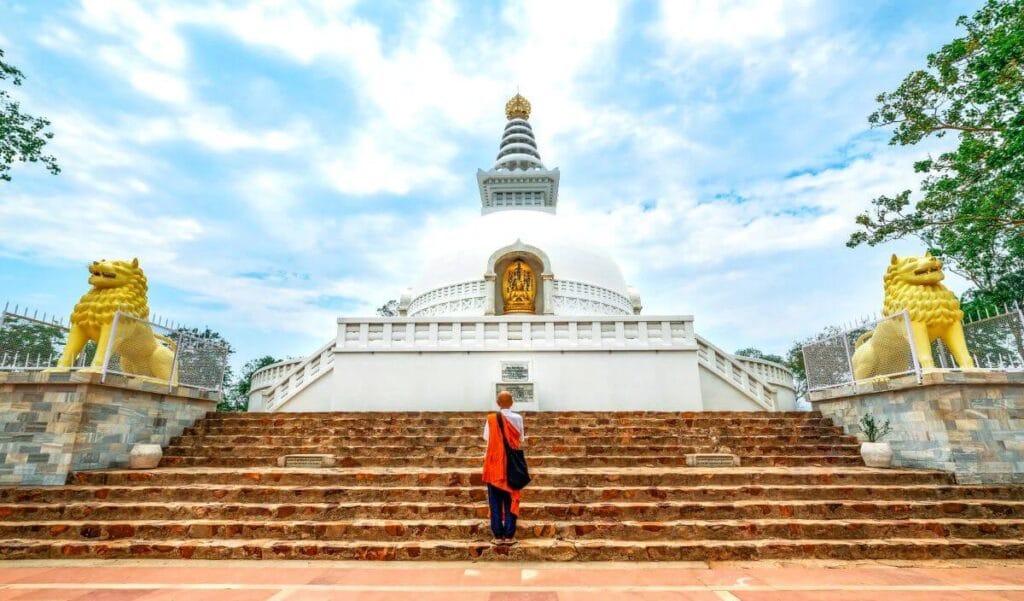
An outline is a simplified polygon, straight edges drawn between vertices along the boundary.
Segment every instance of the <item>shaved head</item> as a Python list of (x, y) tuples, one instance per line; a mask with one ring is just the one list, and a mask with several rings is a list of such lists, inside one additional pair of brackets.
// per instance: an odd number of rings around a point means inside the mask
[(512, 407), (513, 402), (513, 397), (511, 393), (507, 390), (503, 390), (498, 393), (497, 398), (497, 404), (503, 409)]

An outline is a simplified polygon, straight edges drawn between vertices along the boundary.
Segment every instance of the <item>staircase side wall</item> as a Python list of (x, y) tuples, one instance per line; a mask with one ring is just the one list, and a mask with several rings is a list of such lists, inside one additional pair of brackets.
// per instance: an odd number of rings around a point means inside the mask
[(703, 403), (703, 410), (710, 411), (765, 411), (765, 408), (730, 384), (718, 373), (701, 364), (699, 371), (700, 384)]
[(106, 385), (101, 383), (99, 374), (85, 373), (0, 373), (0, 485), (62, 485), (71, 471), (127, 466), (130, 449), (136, 443), (153, 443), (165, 446), (171, 438), (216, 407), (220, 396), (178, 386), (171, 394), (166, 386), (131, 378), (108, 376)]

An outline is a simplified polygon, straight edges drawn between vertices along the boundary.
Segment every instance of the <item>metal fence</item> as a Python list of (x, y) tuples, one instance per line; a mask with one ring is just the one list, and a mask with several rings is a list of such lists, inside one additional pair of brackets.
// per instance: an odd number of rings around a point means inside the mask
[[(16, 306), (12, 308), (8, 304), (0, 315), (0, 370), (23, 370), (44, 369), (55, 366), (63, 351), (69, 330), (60, 319)], [(73, 363), (77, 369), (89, 365), (95, 355), (96, 347), (95, 343), (88, 343), (75, 359)]]
[[(118, 312), (114, 316), (102, 365), (92, 366), (98, 348), (95, 342), (88, 342), (75, 359), (70, 369), (92, 368), (102, 372), (104, 380), (107, 374), (118, 374), (152, 379), (173, 386), (177, 384), (208, 390), (222, 391), (229, 349), (221, 342), (180, 327), (173, 328)], [(55, 368), (65, 346), (70, 329), (59, 320), (40, 318), (16, 307), (12, 312), (8, 306), (0, 318), (0, 371), (28, 371)]]
[[(1019, 303), (965, 318), (964, 331), (967, 346), (977, 368), (1011, 370), (1024, 370), (1024, 313)], [(933, 345), (933, 353), (936, 359), (936, 366), (943, 368), (955, 368), (955, 362), (941, 341), (936, 341)]]
[(884, 318), (856, 325), (803, 345), (803, 351), (808, 391), (822, 390), (855, 383), (857, 380), (854, 375), (855, 371), (870, 372), (870, 378), (881, 377), (894, 377), (919, 373), (919, 366), (911, 340), (909, 317), (904, 312)]
[[(913, 374), (920, 379), (922, 367), (911, 334), (909, 316), (904, 312), (886, 318), (862, 323), (819, 338), (803, 346), (808, 391), (823, 390), (881, 377), (895, 377)], [(1015, 371), (1024, 369), (1024, 313), (1017, 304), (994, 313), (990, 312), (964, 321), (964, 335), (976, 368)], [(957, 368), (956, 362), (940, 340), (931, 345), (936, 368), (943, 369)], [(858, 379), (854, 376), (857, 372), (870, 375)]]

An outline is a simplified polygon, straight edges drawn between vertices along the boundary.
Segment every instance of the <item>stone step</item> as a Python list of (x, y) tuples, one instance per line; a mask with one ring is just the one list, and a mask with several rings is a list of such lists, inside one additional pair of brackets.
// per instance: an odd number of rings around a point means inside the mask
[(495, 547), (486, 542), (470, 540), (380, 542), (376, 541), (340, 540), (297, 541), (198, 539), (153, 541), (131, 539), (112, 541), (47, 541), (15, 539), (0, 541), (0, 559), (80, 558), (249, 559), (428, 560), (594, 561), (601, 560), (632, 561), (734, 561), (808, 559), (864, 560), (869, 559), (1010, 559), (1024, 556), (1024, 541), (1017, 539), (959, 539), (953, 538), (903, 539), (793, 540), (769, 539), (742, 541), (632, 541), (604, 540), (566, 541), (542, 538), (523, 541), (513, 547)]
[[(288, 454), (332, 454), (342, 457), (379, 457), (393, 464), (396, 458), (404, 459), (424, 455), (428, 457), (471, 457), (481, 461), (486, 449), (482, 440), (478, 445), (468, 446), (452, 445), (432, 446), (419, 444), (405, 445), (360, 445), (307, 444), (295, 446), (273, 445), (176, 445), (165, 448), (165, 456), (180, 456), (203, 455), (225, 458), (232, 457), (278, 457)], [(528, 461), (535, 456), (590, 457), (619, 455), (655, 457), (659, 459), (694, 453), (716, 453), (720, 447), (712, 444), (696, 445), (607, 445), (574, 446), (563, 443), (540, 444), (528, 439), (526, 449)], [(756, 455), (828, 455), (859, 456), (859, 444), (754, 444), (731, 445), (729, 451), (743, 458)]]
[[(784, 485), (812, 487), (826, 485), (949, 485), (953, 483), (951, 474), (935, 471), (899, 469), (877, 469), (862, 467), (803, 467), (681, 468), (667, 467), (651, 468), (635, 466), (629, 468), (542, 468), (530, 469), (535, 481), (531, 486), (544, 486), (544, 482), (563, 487), (690, 486), (749, 486)], [(221, 467), (163, 468), (142, 471), (117, 469), (75, 472), (72, 479), (76, 484), (93, 485), (249, 485), (412, 486), (482, 487), (480, 466), (463, 468), (411, 467), (373, 467), (316, 469), (259, 467), (242, 470)]]
[[(920, 519), (943, 518), (978, 519), (1024, 519), (1024, 502), (1008, 500), (898, 501), (855, 500), (851, 501), (819, 500), (784, 501), (767, 500), (763, 501), (717, 502), (663, 501), (655, 502), (545, 503), (523, 502), (521, 512), (523, 519), (580, 520), (634, 520), (657, 521), (688, 519), (720, 520), (753, 519)], [(206, 519), (231, 520), (312, 520), (383, 519), (487, 519), (488, 509), (485, 503), (427, 502), (410, 503), (346, 502), (328, 503), (285, 503), (156, 502), (110, 503), (105, 502), (0, 504), (0, 522), (70, 520), (183, 520)]]
[[(634, 411), (535, 411), (522, 413), (528, 416), (554, 420), (563, 419), (624, 420), (635, 419), (698, 420), (751, 420), (760, 419), (806, 421), (827, 419), (818, 411), (773, 412), (763, 411), (702, 411), (680, 412)], [(202, 418), (211, 421), (241, 421), (274, 422), (298, 419), (330, 420), (396, 420), (435, 419), (475, 419), (485, 417), (493, 410), (481, 411), (435, 411), (413, 412), (392, 411), (312, 412), (241, 413), (223, 412), (209, 412)]]
[[(191, 484), (171, 486), (84, 486), (0, 488), (0, 502), (17, 503), (63, 503), (93, 501), (119, 502), (200, 501), (210, 502), (275, 503), (355, 501), (398, 502), (482, 502), (486, 500), (486, 489), (481, 486), (329, 486)], [(531, 485), (526, 493), (532, 502), (589, 503), (616, 501), (679, 501), (804, 500), (953, 500), (980, 499), (1024, 500), (1024, 487), (991, 485), (956, 486), (948, 485), (794, 485), (656, 487), (648, 486), (582, 487), (548, 487)]]
[[(294, 446), (328, 444), (354, 446), (368, 446), (385, 442), (392, 446), (408, 448), (414, 446), (464, 446), (484, 448), (484, 442), (480, 431), (475, 431), (470, 435), (432, 435), (414, 436), (400, 435), (380, 436), (306, 435), (225, 435), (221, 434), (187, 435), (171, 437), (170, 446), (228, 446), (233, 445)], [(579, 446), (607, 446), (611, 443), (622, 445), (690, 445), (709, 444), (713, 442), (732, 447), (743, 444), (757, 445), (807, 444), (812, 445), (835, 444), (860, 444), (856, 437), (830, 434), (822, 435), (816, 433), (804, 435), (755, 435), (741, 436), (677, 435), (673, 434), (640, 436), (618, 435), (612, 441), (606, 436), (584, 436), (565, 435), (551, 436), (529, 435), (528, 440), (531, 449), (553, 444)]]
[[(486, 423), (482, 420), (471, 424), (460, 425), (388, 424), (358, 425), (352, 426), (325, 424), (321, 426), (303, 425), (296, 426), (282, 425), (222, 426), (201, 421), (183, 431), (183, 435), (205, 434), (209, 435), (294, 436), (356, 436), (379, 437), (409, 436), (419, 438), (435, 436), (459, 436), (480, 437)], [(616, 438), (632, 436), (691, 436), (696, 437), (719, 436), (795, 436), (845, 435), (841, 428), (829, 426), (779, 426), (745, 425), (698, 426), (692, 427), (656, 425), (599, 425), (581, 426), (541, 424), (533, 424), (527, 421), (525, 427), (528, 435), (557, 437), (565, 435), (588, 436), (612, 436)]]
[[(518, 524), (517, 538), (523, 541), (534, 539), (581, 540), (605, 539), (639, 541), (747, 541), (753, 539), (799, 539), (816, 540), (916, 538), (1024, 539), (1024, 519), (964, 520), (960, 519), (904, 520), (846, 520), (753, 519), (749, 520), (674, 520), (655, 522), (631, 521), (566, 521), (524, 520)], [(492, 536), (488, 526), (482, 520), (444, 520), (230, 521), (199, 519), (179, 522), (153, 520), (0, 522), (0, 539), (45, 540), (161, 540), (190, 538), (231, 540), (235, 539), (326, 540), (419, 541), (465, 539), (487, 540)]]
[[(623, 418), (619, 417), (571, 418), (528, 415), (523, 417), (526, 428), (539, 427), (560, 429), (565, 428), (648, 428), (673, 429), (754, 427), (769, 428), (801, 428), (832, 427), (833, 423), (828, 418), (803, 419), (730, 417), (726, 418)], [(470, 428), (482, 427), (488, 417), (484, 413), (478, 416), (454, 418), (436, 417), (401, 419), (373, 417), (369, 418), (349, 417), (298, 417), (286, 419), (206, 419), (199, 422), (207, 426), (224, 428), (239, 427), (254, 427), (272, 429), (283, 427), (338, 427), (361, 428), (397, 427)]]
[[(684, 456), (659, 456), (631, 455), (595, 456), (529, 455), (528, 459), (530, 467), (571, 467), (686, 466), (686, 461)], [(859, 454), (832, 455), (816, 454), (812, 455), (758, 455), (741, 457), (742, 464), (748, 466), (862, 466), (863, 462)], [(160, 465), (166, 467), (195, 466), (246, 467), (271, 466), (277, 465), (277, 456), (251, 457), (240, 457), (176, 455), (164, 456)], [(400, 458), (403, 466), (459, 467), (478, 466), (482, 464), (481, 454), (461, 456), (410, 455)], [(338, 465), (346, 467), (373, 466), (389, 466), (395, 463), (395, 458), (376, 456), (346, 456), (337, 458)]]
[[(833, 425), (829, 419), (821, 416), (795, 417), (780, 417), (770, 414), (737, 414), (729, 416), (719, 416), (712, 414), (693, 416), (624, 416), (616, 414), (601, 414), (582, 416), (570, 416), (554, 413), (522, 414), (527, 423), (552, 426), (646, 426), (689, 427), (711, 425), (750, 426), (755, 425), (772, 426), (829, 426)], [(426, 416), (404, 416), (400, 414), (362, 414), (344, 413), (322, 416), (307, 414), (296, 414), (285, 416), (278, 414), (235, 414), (231, 416), (204, 418), (203, 423), (224, 426), (270, 426), (312, 424), (344, 426), (418, 425), (423, 426), (450, 426), (482, 424), (488, 414), (484, 413), (456, 416), (437, 414)]]

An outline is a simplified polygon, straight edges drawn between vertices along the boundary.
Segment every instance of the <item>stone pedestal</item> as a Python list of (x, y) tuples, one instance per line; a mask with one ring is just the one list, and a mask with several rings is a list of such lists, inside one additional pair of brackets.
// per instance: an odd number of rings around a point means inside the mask
[(871, 413), (880, 421), (890, 420), (893, 431), (884, 439), (892, 444), (895, 466), (937, 469), (952, 472), (960, 483), (1024, 483), (1024, 373), (936, 370), (924, 374), (922, 384), (912, 377), (897, 378), (811, 393), (810, 399), (815, 410), (830, 418), (848, 434), (860, 434), (858, 423), (864, 414)]
[(136, 378), (108, 375), (104, 384), (99, 373), (68, 372), (56, 373), (27, 372), (21, 373), (0, 372), (0, 485), (64, 485), (70, 471), (128, 466), (130, 450), (137, 442), (166, 446), (171, 437), (180, 435), (183, 429), (216, 408), (221, 395), (184, 386), (169, 387)]

